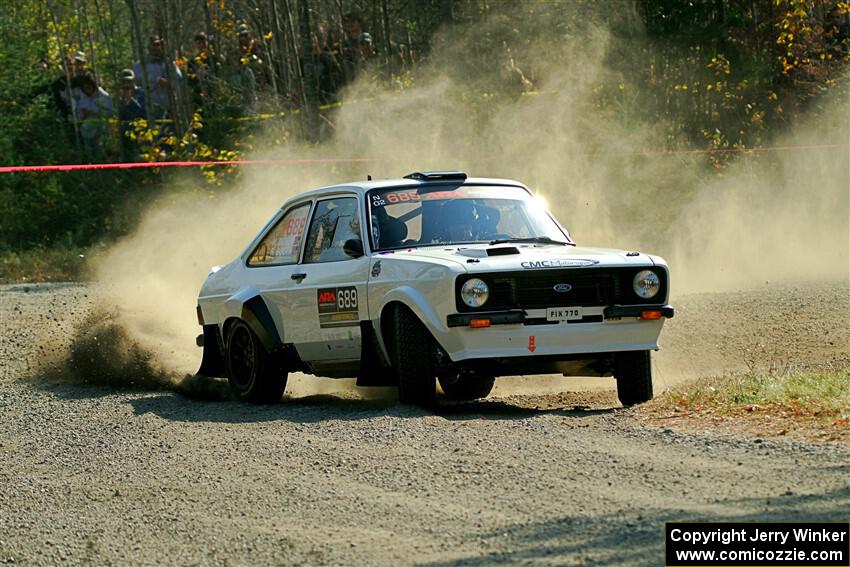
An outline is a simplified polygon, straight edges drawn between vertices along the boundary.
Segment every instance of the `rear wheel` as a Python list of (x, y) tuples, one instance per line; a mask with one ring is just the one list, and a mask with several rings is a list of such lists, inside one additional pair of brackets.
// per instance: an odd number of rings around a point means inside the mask
[(256, 403), (275, 403), (281, 400), (287, 381), (287, 374), (278, 362), (278, 358), (268, 353), (256, 335), (244, 321), (239, 320), (232, 324), (227, 332), (226, 351), (226, 366), (229, 383), (240, 399)]
[(484, 375), (472, 372), (459, 371), (439, 376), (439, 382), (446, 399), (454, 401), (468, 401), (486, 397), (492, 390), (495, 380), (493, 376)]
[(619, 352), (615, 356), (615, 365), (614, 372), (617, 383), (618, 397), (623, 406), (627, 407), (646, 402), (653, 398), (653, 390), (650, 357), (650, 351)]
[(431, 355), (433, 340), (426, 328), (416, 316), (406, 308), (396, 307), (392, 317), (392, 329), (394, 337), (393, 361), (398, 377), (399, 399), (401, 403), (417, 405), (431, 409), (436, 403), (436, 383), (434, 367)]

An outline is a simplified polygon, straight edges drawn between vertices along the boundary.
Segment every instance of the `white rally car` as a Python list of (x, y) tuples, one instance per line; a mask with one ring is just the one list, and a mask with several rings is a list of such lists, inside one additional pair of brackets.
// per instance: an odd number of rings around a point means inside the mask
[(461, 172), (413, 173), (400, 180), (358, 182), (316, 189), (288, 200), (240, 255), (227, 265), (213, 268), (200, 290), (197, 313), (204, 332), (197, 339), (204, 351), (200, 375), (226, 376), (241, 398), (256, 402), (276, 402), (283, 396), (288, 372), (297, 371), (328, 377), (358, 377), (357, 385), (397, 385), (401, 402), (429, 406), (435, 404), (437, 379), (447, 400), (469, 400), (487, 396), (497, 376), (557, 373), (569, 376), (615, 376), (620, 402), (629, 406), (652, 399), (650, 350), (656, 350), (664, 319), (674, 315), (668, 303), (669, 275), (664, 259), (642, 253), (579, 247), (523, 184), (511, 180), (469, 178)]

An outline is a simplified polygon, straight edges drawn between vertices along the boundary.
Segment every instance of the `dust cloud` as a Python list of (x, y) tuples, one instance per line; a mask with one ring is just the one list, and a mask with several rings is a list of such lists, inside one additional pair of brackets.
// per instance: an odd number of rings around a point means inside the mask
[[(556, 36), (540, 35), (515, 47), (506, 43), (486, 58), (466, 56), (479, 48), (481, 35), (505, 25), (496, 17), (471, 28), (454, 30), (437, 38), (428, 63), (417, 72), (416, 86), (402, 90), (380, 88), (366, 79), (347, 89), (330, 138), (319, 145), (261, 149), (248, 158), (370, 158), (369, 166), (317, 166), (245, 167), (238, 187), (218, 193), (201, 190), (167, 196), (147, 210), (137, 231), (115, 245), (96, 267), (102, 302), (115, 312), (122, 328), (151, 358), (151, 364), (176, 376), (195, 371), (201, 354), (193, 342), (199, 330), (194, 314), (197, 292), (210, 267), (230, 261), (287, 198), (309, 188), (367, 177), (395, 178), (414, 170), (459, 169), (475, 176), (517, 178), (542, 196), (579, 243), (642, 250), (664, 256), (671, 265), (674, 293), (731, 288), (749, 288), (788, 278), (848, 278), (848, 150), (783, 153), (781, 161), (744, 155), (720, 177), (707, 175), (699, 166), (662, 152), (664, 135), (658, 124), (647, 124), (638, 112), (598, 105), (599, 84), (615, 85), (622, 81), (610, 60), (631, 47), (620, 44), (603, 23), (583, 23)], [(846, 98), (831, 101), (837, 120), (803, 124), (775, 144), (781, 146), (848, 142)], [(539, 94), (524, 93), (510, 85), (512, 63), (531, 60)], [(527, 29), (550, 29), (531, 20)], [(298, 377), (292, 383), (296, 392), (302, 392)], [(581, 21), (583, 13), (568, 16)]]

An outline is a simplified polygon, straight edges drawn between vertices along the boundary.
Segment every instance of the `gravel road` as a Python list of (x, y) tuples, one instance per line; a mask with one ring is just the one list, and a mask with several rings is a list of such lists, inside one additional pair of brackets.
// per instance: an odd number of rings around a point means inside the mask
[[(501, 380), (493, 396), (482, 402), (444, 407), (436, 414), (399, 406), (387, 390), (370, 394), (295, 377), (297, 393), (276, 406), (256, 407), (221, 398), (212, 387), (199, 400), (153, 386), (130, 388), (54, 380), (41, 363), (67, 348), (92, 304), (90, 287), (57, 285), (0, 286), (0, 565), (328, 565), (661, 564), (665, 520), (850, 520), (850, 452), (847, 447), (645, 427), (617, 404), (611, 380), (539, 380)], [(678, 312), (663, 334), (663, 351), (656, 356), (657, 390), (693, 375), (726, 373), (748, 367), (848, 365), (848, 286), (845, 282), (794, 287), (768, 286), (755, 291), (685, 295), (675, 301)], [(322, 384), (321, 394), (311, 394), (310, 384)]]

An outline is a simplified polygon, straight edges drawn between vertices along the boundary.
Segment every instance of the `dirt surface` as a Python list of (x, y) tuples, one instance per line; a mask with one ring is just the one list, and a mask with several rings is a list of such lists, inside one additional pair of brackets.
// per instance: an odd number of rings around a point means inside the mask
[[(194, 399), (167, 388), (168, 379), (144, 379), (145, 364), (131, 368), (137, 387), (126, 389), (120, 363), (97, 380), (101, 385), (81, 384), (79, 374), (62, 382), (43, 370), (42, 363), (71, 344), (77, 323), (91, 310), (90, 288), (57, 284), (0, 287), (0, 565), (92, 565), (162, 564), (177, 565), (326, 565), (661, 564), (665, 520), (847, 520), (850, 507), (850, 451), (845, 446), (702, 431), (690, 432), (643, 425), (634, 411), (619, 408), (611, 380), (502, 379), (486, 401), (444, 407), (436, 414), (399, 406), (390, 391), (356, 391), (344, 383), (293, 377), (293, 392), (276, 406), (256, 407), (228, 400), (219, 387), (182, 386)], [(655, 357), (657, 391), (688, 377), (779, 365), (799, 367), (848, 364), (848, 285), (836, 283), (794, 287), (768, 286), (756, 291), (681, 296), (675, 300), (677, 315), (664, 331), (662, 352)], [(95, 332), (86, 344), (103, 344), (110, 356), (127, 356), (128, 346)], [(76, 352), (98, 370), (97, 349)]]

